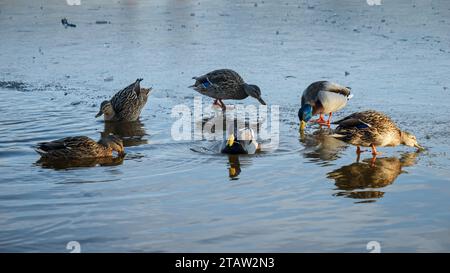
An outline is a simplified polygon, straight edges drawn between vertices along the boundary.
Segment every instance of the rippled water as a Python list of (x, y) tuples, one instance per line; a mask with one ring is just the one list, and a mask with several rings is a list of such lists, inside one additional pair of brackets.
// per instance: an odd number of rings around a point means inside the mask
[[(42, 5), (25, 1), (3, 1), (0, 6), (0, 110), (0, 251), (29, 252), (45, 251), (66, 252), (67, 241), (79, 241), (83, 252), (136, 251), (273, 251), (288, 252), (311, 251), (343, 251), (366, 252), (367, 241), (379, 241), (383, 252), (450, 251), (450, 176), (449, 165), (450, 139), (449, 120), (450, 6), (447, 1), (391, 1), (380, 6), (370, 6), (364, 1), (355, 1), (323, 1), (258, 1), (257, 7), (250, 1), (128, 1), (82, 1), (81, 7), (67, 6), (64, 1), (51, 1)], [(192, 83), (191, 77), (219, 67), (235, 68), (250, 82), (260, 85), (266, 103), (280, 106), (280, 143), (278, 149), (250, 156), (228, 156), (211, 152), (212, 141), (176, 141), (171, 138), (172, 107), (179, 104), (193, 105), (194, 92), (186, 87)], [(414, 133), (427, 150), (420, 154), (407, 147), (381, 148), (383, 154), (372, 167), (367, 153), (356, 163), (355, 149), (331, 138), (326, 133), (310, 127), (304, 137), (299, 137), (297, 119), (301, 92), (311, 81), (329, 79), (352, 87), (355, 97), (337, 117), (368, 108), (381, 110), (392, 116), (401, 127)], [(123, 162), (105, 163), (93, 162), (84, 167), (50, 166), (37, 163), (39, 157), (32, 147), (38, 142), (76, 135), (86, 135), (95, 139), (110, 131), (125, 137), (127, 156)], [(112, 126), (94, 118), (100, 102), (138, 77), (144, 77), (143, 85), (155, 88), (139, 122), (125, 126)], [(65, 29), (59, 22), (64, 16), (78, 27)], [(202, 101), (206, 109), (212, 101), (206, 98)], [(108, 20), (111, 24), (96, 24), (96, 20)], [(255, 100), (247, 99), (244, 104), (256, 104)]]

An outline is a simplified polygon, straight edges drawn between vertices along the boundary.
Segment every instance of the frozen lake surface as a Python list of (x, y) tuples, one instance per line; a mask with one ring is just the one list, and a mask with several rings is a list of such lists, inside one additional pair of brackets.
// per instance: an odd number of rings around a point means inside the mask
[[(81, 1), (81, 6), (68, 6), (64, 0), (42, 1), (8, 0), (0, 3), (0, 177), (0, 252), (66, 252), (67, 241), (79, 241), (83, 252), (218, 252), (229, 251), (252, 252), (366, 252), (367, 241), (379, 241), (383, 252), (450, 252), (450, 107), (450, 2), (445, 0), (427, 1), (383, 1), (381, 6), (369, 6), (365, 0), (330, 1), (233, 1), (162, 1)], [(280, 106), (280, 145), (276, 150), (251, 156), (230, 157), (220, 154), (195, 152), (192, 148), (210, 145), (207, 140), (176, 141), (171, 138), (172, 108), (180, 103), (192, 107), (196, 93), (186, 87), (193, 83), (191, 77), (219, 68), (233, 68), (250, 83), (259, 84), (266, 103)], [(404, 129), (414, 133), (427, 150), (419, 154), (409, 147), (383, 148), (375, 166), (368, 165), (369, 153), (356, 163), (355, 149), (314, 132), (315, 128), (309, 127), (305, 139), (299, 139), (297, 114), (301, 93), (311, 82), (325, 79), (351, 86), (355, 96), (336, 118), (364, 109), (376, 109), (387, 113)], [(39, 157), (32, 148), (37, 142), (83, 134), (98, 140), (102, 132), (118, 131), (94, 117), (101, 102), (139, 77), (144, 78), (143, 85), (155, 88), (139, 122), (119, 133), (126, 137), (127, 155), (123, 162), (105, 166), (57, 169), (35, 164)], [(64, 28), (60, 20), (65, 17), (77, 27)], [(237, 103), (257, 104), (256, 100), (248, 99)], [(204, 107), (213, 101), (203, 97)]]

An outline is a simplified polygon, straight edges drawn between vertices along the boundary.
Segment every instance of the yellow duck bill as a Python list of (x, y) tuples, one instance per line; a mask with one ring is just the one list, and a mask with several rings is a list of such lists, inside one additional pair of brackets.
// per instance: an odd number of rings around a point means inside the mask
[(226, 145), (229, 147), (232, 147), (234, 143), (235, 139), (234, 134), (232, 134), (228, 137)]
[(306, 122), (302, 120), (300, 123), (300, 131), (303, 131), (304, 130), (306, 126)]

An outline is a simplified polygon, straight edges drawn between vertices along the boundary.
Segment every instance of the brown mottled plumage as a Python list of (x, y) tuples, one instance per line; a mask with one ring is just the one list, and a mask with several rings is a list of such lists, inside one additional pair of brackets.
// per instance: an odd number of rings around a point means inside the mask
[(370, 147), (372, 148), (372, 154), (377, 155), (376, 146), (396, 146), (401, 144), (413, 147), (421, 148), (414, 135), (399, 129), (395, 123), (385, 114), (372, 110), (354, 113), (332, 124), (339, 124), (332, 136), (358, 147), (357, 151), (359, 154), (359, 146)]
[(197, 77), (192, 77), (197, 81), (190, 87), (202, 94), (216, 99), (215, 104), (219, 104), (225, 110), (225, 106), (221, 100), (228, 99), (242, 100), (250, 96), (256, 98), (262, 105), (267, 105), (261, 97), (261, 92), (258, 86), (245, 83), (241, 76), (236, 72), (230, 69), (219, 69)]
[(144, 79), (138, 79), (133, 83), (118, 92), (109, 100), (103, 101), (100, 107), (100, 111), (97, 113), (96, 117), (103, 115), (106, 121), (135, 121), (139, 118), (140, 114), (146, 103), (148, 98), (148, 95), (152, 88), (140, 88), (140, 82)]
[(40, 154), (43, 159), (60, 160), (75, 160), (93, 158), (113, 157), (113, 151), (117, 152), (119, 156), (124, 156), (124, 151), (122, 139), (112, 135), (110, 135), (102, 138), (97, 142), (86, 136), (77, 136), (64, 138), (49, 142), (38, 143), (35, 148), (36, 152)]

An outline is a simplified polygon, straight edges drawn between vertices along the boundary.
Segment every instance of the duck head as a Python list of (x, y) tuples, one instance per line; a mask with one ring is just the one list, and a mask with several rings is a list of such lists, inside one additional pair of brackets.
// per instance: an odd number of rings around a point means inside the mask
[(261, 92), (260, 88), (257, 85), (245, 84), (244, 83), (243, 87), (246, 94), (257, 99), (262, 105), (266, 105), (265, 101), (261, 98)]
[(109, 148), (113, 151), (117, 152), (119, 157), (123, 157), (125, 155), (123, 143), (122, 138), (121, 140), (118, 136), (112, 135), (107, 135), (109, 136), (102, 137), (99, 142), (101, 144)]
[(105, 120), (110, 120), (113, 118), (114, 114), (114, 110), (112, 105), (110, 101), (109, 101), (106, 100), (101, 103), (99, 112), (97, 113), (95, 117), (99, 117), (103, 115), (105, 116)]
[(424, 149), (421, 145), (419, 145), (417, 140), (415, 136), (412, 134), (408, 132), (402, 131), (401, 134), (401, 144), (412, 147), (415, 147), (421, 150)]
[(255, 138), (253, 130), (250, 128), (245, 128), (240, 130), (239, 131), (239, 137), (236, 137), (236, 133), (233, 133), (229, 135), (225, 146), (222, 150), (222, 153), (233, 154), (248, 154), (249, 152), (248, 148), (250, 148), (253, 141), (257, 147), (258, 145)]
[(312, 117), (312, 106), (308, 104), (303, 104), (299, 110), (298, 115), (300, 122), (300, 131), (303, 131), (306, 126), (306, 124)]

